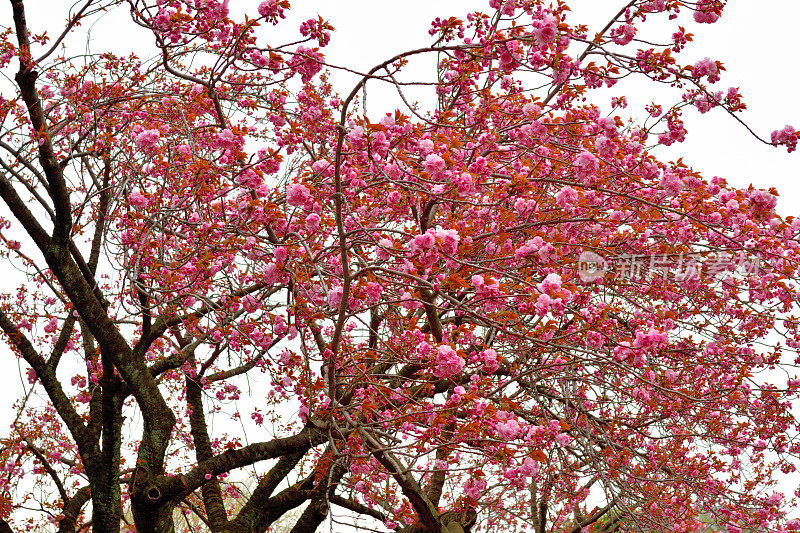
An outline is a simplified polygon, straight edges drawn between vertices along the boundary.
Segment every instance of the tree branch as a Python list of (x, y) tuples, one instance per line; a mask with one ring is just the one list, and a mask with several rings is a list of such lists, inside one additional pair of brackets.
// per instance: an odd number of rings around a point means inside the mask
[(53, 236), (54, 241), (58, 244), (65, 245), (72, 229), (71, 207), (68, 190), (50, 138), (50, 134), (45, 119), (45, 114), (35, 84), (38, 74), (34, 69), (35, 65), (30, 54), (30, 44), (23, 0), (11, 0), (13, 18), (20, 51), (20, 69), (15, 78), (23, 100), (27, 107), (30, 120), (39, 142), (39, 158), (48, 181), (48, 191), (53, 202), (55, 214)]
[(274, 439), (270, 441), (252, 444), (235, 450), (229, 450), (206, 461), (200, 463), (184, 475), (172, 477), (163, 477), (156, 483), (161, 495), (157, 500), (164, 501), (187, 494), (201, 487), (205, 482), (206, 473), (214, 476), (261, 461), (280, 457), (306, 451), (327, 441), (327, 434), (315, 425), (308, 425), (299, 433), (290, 437)]
[(329, 497), (330, 504), (331, 503), (359, 514), (367, 515), (384, 523), (388, 518), (387, 516), (373, 508), (362, 504), (358, 502), (332, 493)]
[(250, 527), (263, 522), (270, 509), (267, 503), (274, 490), (288, 475), (305, 455), (306, 451), (301, 451), (281, 457), (268, 473), (261, 477), (257, 486), (248, 500), (240, 510), (236, 517), (229, 522), (232, 529), (242, 528), (246, 525)]
[(54, 407), (66, 425), (77, 445), (82, 458), (87, 461), (94, 457), (97, 451), (83, 421), (62, 389), (61, 384), (54, 372), (25, 336), (9, 318), (1, 308), (0, 311), (0, 327), (8, 338), (10, 343), (34, 370)]

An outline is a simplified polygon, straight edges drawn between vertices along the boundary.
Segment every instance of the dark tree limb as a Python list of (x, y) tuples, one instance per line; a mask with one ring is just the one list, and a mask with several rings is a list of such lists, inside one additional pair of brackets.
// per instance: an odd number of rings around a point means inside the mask
[(360, 503), (354, 500), (348, 499), (332, 493), (329, 497), (329, 502), (333, 504), (356, 513), (374, 518), (384, 523), (389, 517), (373, 508)]
[(299, 518), (291, 530), (291, 533), (308, 533), (316, 531), (320, 524), (324, 521), (328, 514), (329, 510), (329, 496), (334, 492), (336, 487), (342, 476), (346, 473), (346, 469), (339, 463), (334, 463), (327, 471), (317, 487), (314, 489), (311, 501)]
[[(430, 483), (427, 489), (427, 494), (429, 498), (434, 505), (438, 506), (441, 498), (446, 477), (446, 469), (442, 468), (437, 468), (434, 472)], [(442, 442), (448, 442), (452, 438), (455, 428), (455, 418), (442, 430)], [(436, 461), (446, 461), (450, 453), (450, 449), (446, 446), (440, 446), (436, 451)]]
[(470, 533), (472, 528), (477, 520), (477, 512), (473, 509), (467, 509), (462, 511), (448, 511), (441, 514), (439, 525), (436, 529), (430, 529), (423, 525), (412, 525), (399, 529), (397, 533)]
[(300, 452), (308, 451), (312, 447), (325, 443), (328, 439), (326, 432), (313, 425), (308, 425), (299, 433), (290, 437), (278, 438), (266, 442), (256, 443), (237, 449), (227, 451), (199, 464), (184, 475), (171, 477), (162, 477), (156, 481), (156, 486), (159, 490), (160, 494), (158, 501), (165, 501), (184, 496), (201, 487), (205, 482), (206, 473), (214, 476), (224, 473), (265, 460), (278, 458)]
[(403, 494), (409, 501), (419, 517), (423, 527), (432, 532), (438, 533), (440, 515), (437, 506), (432, 502), (413, 477), (386, 448), (365, 430), (359, 427), (358, 431), (366, 447), (379, 463), (383, 466), (399, 485)]
[(39, 159), (48, 181), (48, 191), (54, 206), (55, 217), (54, 221), (53, 239), (56, 244), (66, 245), (72, 229), (71, 205), (67, 186), (50, 138), (50, 133), (45, 120), (45, 114), (35, 84), (38, 74), (34, 69), (35, 65), (31, 57), (29, 36), (23, 0), (11, 0), (13, 21), (20, 50), (20, 69), (15, 78), (23, 100), (26, 104), (31, 124), (39, 139)]
[(327, 517), (329, 506), (325, 495), (318, 495), (314, 497), (298, 519), (294, 526), (289, 533), (313, 533), (325, 519)]
[(76, 530), (77, 520), (83, 507), (89, 500), (91, 496), (89, 486), (83, 486), (69, 500), (65, 502), (62, 511), (63, 518), (59, 522), (59, 526), (58, 533), (74, 533)]
[(305, 455), (306, 451), (300, 451), (295, 453), (281, 457), (278, 461), (261, 479), (250, 497), (233, 520), (228, 523), (234, 531), (244, 530), (248, 524), (262, 524), (269, 514), (270, 508), (267, 504), (272, 494), (277, 487), (288, 475)]
[(246, 520), (238, 518), (228, 523), (228, 531), (240, 533), (261, 533), (265, 531), (277, 520), (288, 512), (298, 507), (308, 500), (313, 494), (313, 475), (295, 484), (262, 502), (262, 508), (260, 514), (248, 516)]
[(21, 52), (20, 71), (16, 77), (32, 126), (37, 133), (39, 142), (39, 160), (48, 182), (48, 192), (54, 205), (55, 218), (52, 238), (47, 234), (5, 177), (0, 178), (0, 195), (42, 253), (54, 275), (100, 345), (101, 351), (108, 354), (130, 388), (143, 414), (144, 432), (139, 450), (139, 460), (148, 463), (152, 469), (163, 470), (164, 455), (175, 419), (151, 374), (147, 370), (143, 358), (134, 358), (129, 345), (107, 313), (103, 300), (96, 293), (96, 284), (90, 278), (88, 269), (69, 237), (72, 230), (71, 208), (68, 189), (47, 128), (41, 102), (36, 89), (36, 75), (30, 57), (30, 46), (23, 0), (11, 0), (14, 22)]
[(591, 515), (580, 520), (575, 525), (568, 533), (581, 533), (585, 527), (595, 523), (599, 520), (615, 507), (617, 501), (613, 500), (602, 508), (595, 511)]
[[(214, 458), (202, 403), (202, 389), (197, 380), (187, 375), (185, 379), (187, 403), (190, 410), (190, 431), (194, 444), (197, 462), (201, 463)], [(212, 531), (223, 531), (228, 521), (219, 482), (216, 477), (212, 477), (202, 485), (201, 492), (207, 517)]]
[(61, 479), (58, 474), (44, 455), (42, 451), (32, 443), (28, 437), (23, 434), (20, 434), (25, 442), (27, 447), (33, 454), (43, 467), (53, 481), (64, 504), (69, 500), (69, 497)]
[(89, 462), (98, 452), (94, 445), (90, 434), (80, 415), (76, 411), (63, 389), (54, 371), (37, 351), (28, 339), (8, 317), (2, 309), (0, 309), (0, 327), (9, 339), (10, 343), (33, 369), (53, 405), (77, 444), (79, 452), (85, 462)]
[(101, 392), (102, 448), (100, 471), (91, 472), (90, 480), (94, 481), (94, 492), (92, 497), (93, 521), (94, 529), (102, 531), (118, 531), (121, 518), (120, 454), (122, 437), (122, 410), (124, 398), (121, 394), (121, 381), (115, 373), (111, 359), (106, 353), (101, 353), (102, 376), (100, 382)]
[(56, 370), (61, 358), (65, 351), (69, 340), (72, 335), (76, 321), (76, 318), (71, 312), (66, 318), (62, 326), (59, 336), (54, 345), (49, 359), (48, 360), (48, 366), (54, 371)]

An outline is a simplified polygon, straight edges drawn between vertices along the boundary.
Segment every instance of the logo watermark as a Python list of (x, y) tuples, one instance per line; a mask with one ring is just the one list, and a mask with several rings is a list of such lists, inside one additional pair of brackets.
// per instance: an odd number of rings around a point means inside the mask
[(665, 254), (623, 254), (609, 259), (591, 251), (583, 251), (578, 260), (578, 271), (581, 281), (591, 282), (603, 279), (607, 274), (612, 273), (616, 277), (632, 280), (650, 278), (656, 276), (671, 277), (679, 281), (699, 280), (701, 275), (720, 278), (735, 274), (745, 275), (759, 273), (761, 261), (760, 257), (741, 252), (734, 253), (724, 252), (708, 252)]

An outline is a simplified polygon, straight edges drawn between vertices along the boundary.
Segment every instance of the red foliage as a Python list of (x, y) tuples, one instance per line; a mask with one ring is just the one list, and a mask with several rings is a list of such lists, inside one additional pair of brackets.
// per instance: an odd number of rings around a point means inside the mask
[[(150, 62), (107, 54), (57, 59), (44, 38), (28, 38), (21, 0), (13, 0), (16, 34), (2, 35), (3, 65), (18, 57), (17, 91), (2, 99), (4, 122), (0, 194), (16, 227), (12, 238), (3, 236), (3, 260), (27, 273), (26, 281), (0, 304), (0, 324), (9, 344), (27, 364), (37, 396), (24, 398), (4, 451), (0, 515), (23, 524), (35, 503), (67, 532), (91, 519), (96, 531), (119, 529), (123, 517), (141, 531), (166, 531), (175, 508), (199, 514), (211, 530), (262, 530), (307, 501), (295, 531), (315, 530), (328, 515), (368, 515), (394, 530), (417, 521), (425, 532), (455, 520), (478, 531), (505, 531), (526, 526), (538, 531), (701, 531), (703, 527), (786, 531), (789, 500), (770, 492), (779, 472), (793, 473), (799, 448), (791, 405), (800, 383), (793, 375), (798, 337), (796, 313), (799, 221), (775, 214), (776, 191), (735, 189), (719, 178), (707, 180), (683, 162), (663, 163), (652, 148), (684, 141), (683, 112), (745, 109), (737, 90), (713, 91), (724, 66), (715, 60), (683, 64), (679, 55), (693, 36), (680, 27), (664, 47), (639, 40), (647, 21), (693, 11), (696, 22), (713, 23), (721, 16), (725, 2), (632, 1), (595, 37), (570, 22), (566, 3), (490, 1), (491, 12), (434, 20), (432, 46), (398, 55), (375, 67), (343, 98), (329, 83), (323, 52), (333, 26), (321, 18), (305, 21), (294, 45), (268, 46), (256, 34), (260, 24), (279, 24), (290, 4), (267, 0), (245, 19), (234, 21), (226, 2), (128, 1), (134, 21), (157, 40), (158, 59)], [(433, 110), (395, 109), (374, 123), (359, 110), (358, 97), (374, 79), (396, 84), (406, 62), (433, 52), (439, 55)], [(680, 102), (667, 108), (651, 104), (646, 122), (631, 123), (586, 97), (630, 74), (684, 90)], [(798, 135), (790, 126), (772, 133), (771, 142), (794, 150)], [(92, 1), (72, 22), (92, 16)], [(271, 460), (269, 474), (249, 468)]]

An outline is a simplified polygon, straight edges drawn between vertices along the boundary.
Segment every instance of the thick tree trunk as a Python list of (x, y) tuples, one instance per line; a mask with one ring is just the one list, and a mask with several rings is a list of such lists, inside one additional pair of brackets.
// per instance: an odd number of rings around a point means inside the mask
[(100, 494), (92, 497), (92, 529), (93, 533), (116, 533), (120, 531), (121, 510), (119, 500), (112, 502), (113, 498), (109, 491), (105, 491), (105, 494)]
[[(213, 453), (210, 439), (208, 433), (202, 401), (202, 388), (198, 381), (187, 376), (186, 381), (186, 396), (188, 405), (191, 412), (190, 417), (191, 433), (194, 442), (196, 459), (198, 463), (209, 460), (213, 457)], [(211, 478), (200, 488), (209, 525), (212, 531), (225, 531), (228, 520), (219, 482), (216, 478)]]
[(164, 481), (163, 468), (159, 465), (159, 469), (150, 469), (144, 464), (140, 464), (134, 471), (129, 488), (133, 518), (137, 533), (174, 533), (173, 511), (176, 504), (176, 499), (165, 495), (162, 486)]
[(121, 513), (120, 458), (122, 418), (122, 409), (123, 401), (120, 392), (120, 384), (119, 379), (114, 373), (114, 369), (109, 357), (104, 354), (101, 358), (103, 367), (102, 390), (102, 457), (100, 469), (94, 473), (94, 481), (92, 489), (93, 528), (95, 532), (104, 532), (115, 533), (120, 531)]
[(157, 507), (153, 506), (134, 502), (132, 506), (134, 522), (137, 533), (174, 533), (174, 525), (173, 516), (174, 504), (169, 502)]

